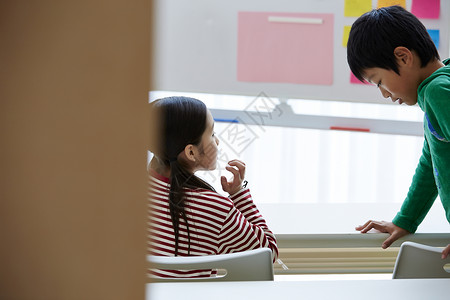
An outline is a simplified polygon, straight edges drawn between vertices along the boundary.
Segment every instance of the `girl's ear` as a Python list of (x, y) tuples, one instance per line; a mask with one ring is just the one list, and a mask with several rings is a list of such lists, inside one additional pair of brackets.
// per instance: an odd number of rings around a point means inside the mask
[(195, 153), (197, 149), (196, 149), (194, 145), (190, 144), (189, 144), (185, 147), (184, 152), (184, 154), (186, 157), (188, 161), (196, 162), (195, 156), (197, 155)]
[(408, 48), (401, 46), (394, 48), (394, 55), (396, 59), (399, 66), (402, 65), (408, 65), (412, 64), (413, 60), (413, 54)]

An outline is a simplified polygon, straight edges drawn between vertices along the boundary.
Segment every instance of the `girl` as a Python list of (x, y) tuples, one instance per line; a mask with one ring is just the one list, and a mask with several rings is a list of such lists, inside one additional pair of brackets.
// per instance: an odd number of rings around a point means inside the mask
[[(272, 249), (274, 262), (279, 254), (274, 234), (268, 228), (265, 221), (252, 200), (249, 189), (242, 186), (245, 173), (245, 164), (239, 160), (231, 160), (225, 168), (234, 175), (229, 181), (222, 175), (221, 184), (224, 191), (228, 193), (230, 197), (225, 197), (216, 192), (213, 187), (193, 174), (200, 170), (214, 170), (216, 166), (219, 141), (215, 135), (213, 117), (202, 101), (193, 98), (183, 97), (168, 97), (151, 102), (152, 115), (159, 117), (157, 124), (158, 143), (149, 149), (155, 154), (150, 163), (150, 203), (149, 254), (159, 256), (194, 256), (230, 253), (264, 247)], [(152, 270), (150, 275), (165, 277), (200, 277), (211, 276), (211, 270), (176, 271), (160, 270)]]

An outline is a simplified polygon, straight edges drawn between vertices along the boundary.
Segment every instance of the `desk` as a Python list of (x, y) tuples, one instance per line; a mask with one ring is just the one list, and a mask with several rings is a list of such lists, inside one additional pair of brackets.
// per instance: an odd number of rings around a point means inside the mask
[[(383, 242), (389, 235), (386, 233), (374, 233), (364, 234), (353, 232), (355, 233), (337, 234), (276, 234), (277, 242), (279, 248), (347, 248), (370, 247), (374, 247), (380, 249)], [(406, 241), (410, 241), (436, 247), (443, 247), (450, 243), (450, 233), (416, 233), (414, 234), (410, 234), (395, 241), (392, 245), (392, 247), (400, 247), (401, 244)]]
[(180, 283), (153, 283), (147, 284), (146, 300), (166, 300), (179, 299), (188, 300), (192, 299), (199, 300), (207, 299), (222, 300), (241, 300), (256, 299), (260, 300), (289, 299), (317, 299), (368, 300), (397, 299), (420, 300), (433, 299), (442, 300), (450, 298), (450, 279), (399, 279), (395, 280), (367, 280), (311, 281), (280, 281), (226, 282)]

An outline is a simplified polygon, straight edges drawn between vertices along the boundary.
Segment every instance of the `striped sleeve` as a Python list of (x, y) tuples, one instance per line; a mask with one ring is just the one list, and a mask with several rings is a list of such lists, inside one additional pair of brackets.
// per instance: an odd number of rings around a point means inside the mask
[(273, 254), (273, 262), (278, 258), (278, 249), (275, 236), (268, 227), (264, 219), (256, 206), (253, 202), (249, 189), (243, 189), (229, 198), (233, 201), (234, 205), (230, 210), (220, 233), (219, 238), (219, 245), (218, 253), (227, 253), (243, 251), (266, 247), (271, 249)]
[[(265, 247), (272, 249), (274, 258), (279, 255), (274, 235), (268, 228), (265, 221), (254, 204), (248, 190), (243, 190), (230, 197), (226, 197), (214, 191), (202, 189), (192, 189), (186, 188), (184, 192), (185, 210), (187, 218), (187, 223), (181, 218), (179, 225), (178, 256), (193, 256), (212, 255), (236, 252)], [(173, 226), (170, 214), (169, 201), (170, 186), (169, 179), (151, 170), (149, 185), (148, 220), (148, 254), (158, 256), (175, 256), (175, 238)], [(147, 274), (151, 277), (168, 277), (175, 278), (208, 277), (217, 275), (217, 270), (171, 270), (149, 269)]]

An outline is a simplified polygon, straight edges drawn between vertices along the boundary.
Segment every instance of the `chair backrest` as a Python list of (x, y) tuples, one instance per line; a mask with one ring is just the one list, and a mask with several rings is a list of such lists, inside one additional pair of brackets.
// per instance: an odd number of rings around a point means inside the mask
[(418, 278), (450, 278), (450, 273), (445, 270), (444, 266), (450, 263), (450, 256), (442, 260), (441, 255), (442, 249), (412, 242), (404, 242), (401, 246), (398, 254), (393, 273), (393, 279)]
[(147, 255), (147, 260), (149, 264), (150, 268), (156, 269), (177, 270), (215, 269), (222, 269), (226, 270), (226, 274), (222, 276), (203, 278), (167, 278), (151, 278), (151, 282), (196, 281), (273, 281), (274, 277), (273, 272), (272, 251), (268, 248), (257, 249), (240, 252), (225, 254), (202, 256), (176, 257), (156, 256)]

